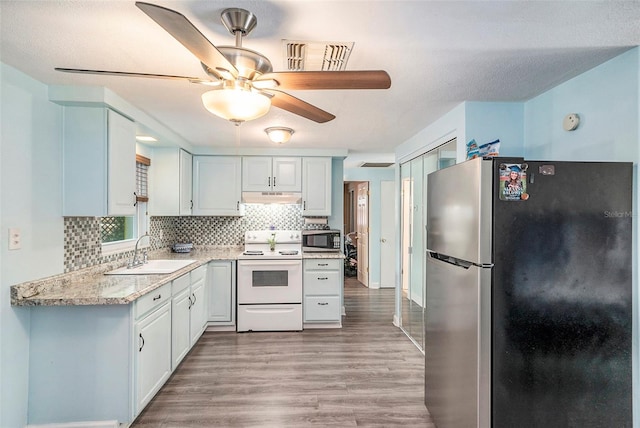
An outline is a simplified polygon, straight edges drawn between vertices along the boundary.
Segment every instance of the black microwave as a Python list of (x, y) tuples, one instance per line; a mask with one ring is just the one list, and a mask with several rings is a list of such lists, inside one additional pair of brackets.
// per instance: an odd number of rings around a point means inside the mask
[(338, 230), (302, 230), (302, 250), (305, 252), (337, 252), (341, 251), (341, 232)]

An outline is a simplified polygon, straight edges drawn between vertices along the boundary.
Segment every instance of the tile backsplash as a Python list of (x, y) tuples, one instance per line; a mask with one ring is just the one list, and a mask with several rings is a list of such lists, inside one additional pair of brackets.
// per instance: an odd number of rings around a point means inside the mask
[[(302, 209), (300, 205), (285, 205), (247, 204), (245, 217), (220, 217), (198, 216), (168, 217), (150, 217), (149, 226), (149, 233), (153, 238), (151, 242), (151, 250), (166, 248), (177, 242), (191, 242), (195, 245), (243, 245), (244, 234), (245, 230), (254, 230), (269, 229), (272, 225), (275, 229), (288, 230), (301, 230), (303, 225)], [(129, 258), (133, 255), (133, 250), (103, 256), (100, 240), (99, 217), (64, 217), (64, 271), (69, 272), (107, 262)]]

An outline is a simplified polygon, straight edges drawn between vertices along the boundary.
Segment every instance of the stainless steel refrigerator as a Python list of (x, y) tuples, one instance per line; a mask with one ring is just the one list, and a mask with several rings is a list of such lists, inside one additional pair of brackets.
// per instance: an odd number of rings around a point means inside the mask
[(475, 159), (429, 174), (427, 181), (427, 243), (425, 335), (425, 402), (438, 428), (494, 427), (499, 428), (632, 427), (632, 163), (526, 161), (520, 158), (496, 158), (487, 160)]

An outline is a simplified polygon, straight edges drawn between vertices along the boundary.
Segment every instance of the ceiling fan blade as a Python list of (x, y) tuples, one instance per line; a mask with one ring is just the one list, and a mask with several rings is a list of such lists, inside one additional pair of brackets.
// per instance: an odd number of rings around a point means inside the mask
[(179, 80), (185, 80), (193, 83), (218, 85), (219, 82), (212, 81), (194, 77), (171, 75), (155, 74), (131, 72), (110, 71), (102, 70), (76, 69), (55, 67), (55, 70), (62, 72), (84, 74), (106, 75), (130, 77), (153, 78)]
[(272, 105), (279, 108), (319, 123), (324, 123), (334, 119), (334, 115), (284, 92), (271, 89), (265, 92), (273, 96), (271, 100)]
[(136, 6), (140, 9), (177, 40), (182, 44), (204, 64), (213, 69), (220, 68), (227, 70), (236, 78), (239, 72), (216, 47), (182, 14), (173, 10), (152, 4), (143, 2), (135, 2)]
[(289, 90), (314, 90), (337, 89), (388, 89), (391, 85), (391, 79), (387, 72), (380, 70), (366, 70), (362, 71), (297, 71), (274, 72), (265, 74), (255, 81), (270, 79), (276, 80), (279, 84), (279, 88)]

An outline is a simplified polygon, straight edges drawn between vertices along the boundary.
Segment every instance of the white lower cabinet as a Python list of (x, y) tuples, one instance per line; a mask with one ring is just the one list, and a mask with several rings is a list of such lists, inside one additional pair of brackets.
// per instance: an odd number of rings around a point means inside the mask
[(135, 327), (134, 339), (136, 343), (135, 356), (135, 373), (136, 415), (142, 410), (159, 390), (170, 376), (172, 370), (171, 363), (171, 305), (168, 300), (169, 290), (166, 290), (167, 297), (159, 307), (154, 307), (153, 311), (136, 322)]
[(30, 424), (45, 424), (116, 420), (123, 426), (129, 426), (165, 383), (173, 371), (202, 334), (206, 326), (208, 311), (206, 291), (207, 265), (203, 265), (140, 297), (130, 305), (58, 306), (34, 307), (30, 315), (30, 348), (29, 367), (30, 377), (28, 419)]
[(175, 369), (200, 337), (206, 326), (206, 303), (204, 281), (205, 283), (207, 265), (196, 268), (191, 272), (176, 279), (172, 282), (172, 297), (171, 301), (172, 311), (171, 336), (172, 340), (171, 353), (172, 369)]
[(304, 272), (303, 281), (303, 300), (305, 328), (312, 328), (319, 325), (341, 327), (343, 277), (341, 259), (303, 259)]
[(236, 292), (236, 261), (213, 261), (208, 263), (207, 277), (208, 315), (207, 319), (210, 326), (235, 326)]

